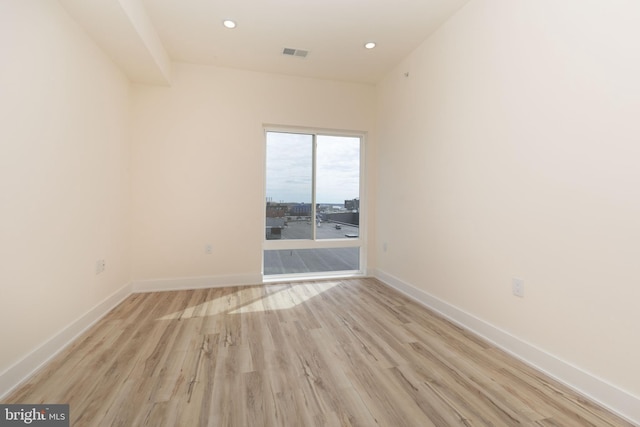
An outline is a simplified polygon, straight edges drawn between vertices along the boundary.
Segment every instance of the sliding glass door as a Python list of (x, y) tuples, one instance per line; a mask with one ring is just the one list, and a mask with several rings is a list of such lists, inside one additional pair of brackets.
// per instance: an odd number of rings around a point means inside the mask
[(362, 157), (362, 136), (313, 133), (304, 133), (266, 130), (266, 176), (265, 237), (263, 263), (264, 276), (301, 275), (326, 275), (356, 273), (362, 271), (361, 256), (363, 238), (360, 231), (361, 213), (360, 204)]

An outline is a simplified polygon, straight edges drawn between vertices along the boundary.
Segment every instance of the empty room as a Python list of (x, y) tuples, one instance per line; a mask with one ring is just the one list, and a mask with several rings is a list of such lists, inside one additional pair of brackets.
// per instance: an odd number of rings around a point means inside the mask
[(0, 0), (0, 425), (143, 426), (640, 426), (640, 112), (640, 2), (625, 0), (303, 0)]

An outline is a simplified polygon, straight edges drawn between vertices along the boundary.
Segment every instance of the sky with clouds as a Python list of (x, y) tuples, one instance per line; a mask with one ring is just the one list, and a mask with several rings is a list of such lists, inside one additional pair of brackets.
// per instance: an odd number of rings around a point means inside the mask
[[(267, 173), (266, 196), (275, 202), (285, 202), (310, 203), (311, 199), (313, 142), (313, 135), (267, 132)], [(343, 204), (345, 200), (359, 198), (360, 138), (344, 137), (317, 135), (317, 178), (316, 199), (318, 203)]]

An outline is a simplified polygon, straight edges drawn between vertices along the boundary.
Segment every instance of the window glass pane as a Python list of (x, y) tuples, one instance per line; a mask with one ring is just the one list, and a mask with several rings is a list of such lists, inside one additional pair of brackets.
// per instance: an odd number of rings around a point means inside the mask
[(360, 138), (352, 137), (317, 135), (316, 159), (317, 169), (316, 173), (317, 239), (353, 238), (359, 236), (360, 164)]
[(266, 146), (266, 225), (265, 236), (267, 240), (284, 239), (312, 239), (313, 235), (312, 207), (313, 153), (313, 135), (303, 134), (268, 132)]
[(350, 248), (333, 248), (311, 249), (287, 250), (264, 250), (264, 275), (291, 274), (322, 272), (355, 271), (359, 269), (359, 248), (356, 247)]

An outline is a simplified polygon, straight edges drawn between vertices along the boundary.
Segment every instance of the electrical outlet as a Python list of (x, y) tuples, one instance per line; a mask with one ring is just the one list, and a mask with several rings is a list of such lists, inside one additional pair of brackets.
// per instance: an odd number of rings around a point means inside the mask
[(524, 298), (524, 281), (523, 279), (513, 278), (512, 281), (512, 291), (513, 295), (522, 298)]
[(387, 242), (383, 242), (383, 252), (387, 252), (388, 246)]
[(100, 274), (105, 271), (106, 267), (106, 263), (104, 259), (100, 260), (99, 259), (96, 263), (96, 274)]
[(207, 244), (206, 246), (205, 244), (205, 254), (212, 254), (212, 246), (211, 244)]

